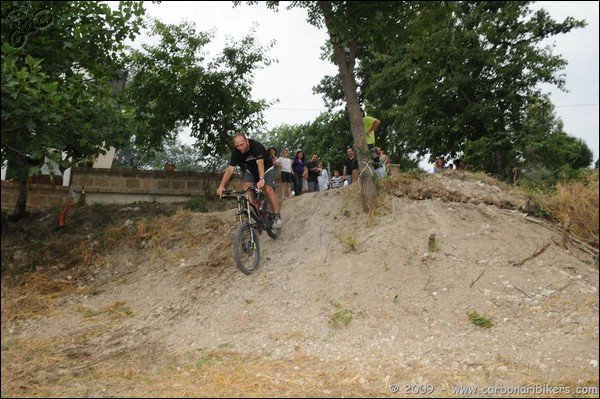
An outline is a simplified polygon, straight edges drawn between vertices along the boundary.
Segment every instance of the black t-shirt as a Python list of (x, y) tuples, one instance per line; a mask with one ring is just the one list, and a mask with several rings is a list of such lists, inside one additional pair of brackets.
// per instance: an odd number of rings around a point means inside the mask
[(264, 170), (265, 172), (274, 165), (271, 159), (267, 154), (265, 147), (260, 143), (252, 139), (248, 139), (249, 145), (249, 150), (245, 153), (240, 152), (236, 147), (231, 154), (231, 159), (229, 165), (234, 166), (234, 167), (241, 164), (245, 164), (249, 172), (251, 172), (256, 181), (260, 177), (258, 173), (258, 168), (255, 160), (262, 159), (264, 162)]
[(310, 161), (307, 163), (307, 167), (309, 171), (308, 174), (307, 181), (316, 182), (318, 182), (318, 177), (321, 173), (311, 170), (314, 168), (318, 167), (318, 163), (316, 162)]
[(358, 160), (355, 158), (351, 159), (347, 158), (345, 161), (346, 170), (346, 174), (351, 176), (352, 170), (356, 169), (360, 169), (359, 168)]

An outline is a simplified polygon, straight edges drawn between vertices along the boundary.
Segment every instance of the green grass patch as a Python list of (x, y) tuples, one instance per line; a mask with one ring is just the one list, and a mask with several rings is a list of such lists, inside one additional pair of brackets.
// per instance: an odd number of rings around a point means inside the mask
[(467, 311), (467, 316), (472, 323), (479, 327), (486, 328), (491, 328), (494, 324), (487, 318), (481, 315), (478, 312), (474, 311)]

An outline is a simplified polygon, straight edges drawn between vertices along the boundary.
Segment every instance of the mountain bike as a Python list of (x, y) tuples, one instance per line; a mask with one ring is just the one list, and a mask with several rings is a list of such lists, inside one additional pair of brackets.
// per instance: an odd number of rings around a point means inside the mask
[(255, 187), (250, 187), (246, 189), (237, 191), (233, 190), (225, 190), (220, 198), (233, 198), (237, 199), (239, 224), (235, 230), (233, 244), (233, 252), (237, 267), (245, 274), (249, 275), (258, 269), (260, 261), (260, 251), (259, 236), (264, 230), (272, 239), (276, 239), (280, 234), (281, 228), (272, 228), (275, 217), (269, 208), (269, 202), (268, 198), (262, 191)]

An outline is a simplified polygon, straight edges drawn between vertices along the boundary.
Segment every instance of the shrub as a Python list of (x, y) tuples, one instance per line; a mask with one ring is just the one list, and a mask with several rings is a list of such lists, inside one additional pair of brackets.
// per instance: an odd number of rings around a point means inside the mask
[(208, 212), (207, 203), (206, 198), (202, 196), (196, 196), (191, 198), (188, 202), (186, 206), (186, 210), (187, 209), (194, 212), (201, 212), (203, 213)]
[(569, 207), (573, 207), (571, 231), (574, 236), (598, 249), (599, 227), (599, 194), (598, 171), (587, 170), (579, 180), (568, 180), (557, 183), (555, 189), (544, 194), (539, 195), (537, 199), (544, 211), (550, 215), (558, 223), (562, 223), (567, 216)]

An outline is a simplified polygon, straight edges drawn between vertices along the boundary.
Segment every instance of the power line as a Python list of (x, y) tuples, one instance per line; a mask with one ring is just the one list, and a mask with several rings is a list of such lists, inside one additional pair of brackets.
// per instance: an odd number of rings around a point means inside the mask
[(274, 110), (293, 111), (324, 111), (328, 109), (326, 108), (286, 108), (274, 107), (270, 107), (269, 110)]
[[(322, 108), (290, 108), (274, 107), (270, 107), (269, 110), (293, 111), (325, 111), (328, 109), (324, 107)], [(593, 103), (589, 104), (583, 104), (561, 105), (555, 105), (555, 108), (578, 107), (586, 107), (599, 106), (600, 104), (596, 103)]]
[(597, 103), (595, 104), (584, 104), (566, 105), (555, 105), (555, 108), (574, 107), (581, 107), (594, 106), (598, 106), (599, 104)]

